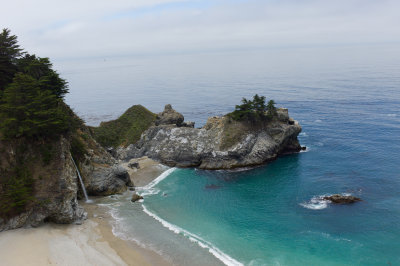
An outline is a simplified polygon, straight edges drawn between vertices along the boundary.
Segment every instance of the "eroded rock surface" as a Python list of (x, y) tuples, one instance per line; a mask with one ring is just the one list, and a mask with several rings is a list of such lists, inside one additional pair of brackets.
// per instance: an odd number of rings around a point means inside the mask
[(79, 163), (80, 168), (87, 192), (89, 195), (98, 196), (105, 196), (123, 192), (127, 190), (127, 186), (131, 186), (133, 185), (126, 169), (118, 165), (118, 163), (109, 152), (108, 152), (95, 141), (91, 138), (86, 144), (89, 148), (84, 160)]
[[(296, 120), (291, 120), (286, 109), (280, 108), (276, 118), (268, 122), (257, 123), (241, 122), (235, 121), (227, 116), (209, 118), (205, 126), (201, 128), (181, 127), (177, 123), (173, 124), (158, 123), (143, 133), (141, 138), (137, 143), (117, 151), (119, 159), (127, 160), (138, 157), (147, 156), (169, 166), (188, 167), (197, 167), (205, 169), (225, 169), (257, 165), (273, 159), (282, 154), (292, 152), (297, 152), (301, 150), (297, 137), (301, 131), (301, 127)], [(167, 112), (173, 107), (166, 106)], [(180, 125), (184, 122), (179, 119)]]
[[(37, 176), (45, 176), (40, 180), (36, 181), (34, 187), (34, 199), (28, 205), (25, 211), (8, 219), (0, 219), (0, 231), (18, 228), (25, 226), (37, 226), (45, 221), (51, 221), (57, 223), (72, 223), (81, 220), (86, 219), (87, 215), (83, 208), (79, 204), (77, 200), (78, 183), (75, 168), (70, 153), (68, 141), (62, 137), (54, 145), (55, 152), (57, 157), (50, 165), (38, 168), (31, 168), (32, 175)], [(35, 151), (31, 147), (27, 147), (25, 153), (29, 154)], [(46, 172), (51, 174), (46, 177)], [(6, 147), (7, 150), (13, 146)]]

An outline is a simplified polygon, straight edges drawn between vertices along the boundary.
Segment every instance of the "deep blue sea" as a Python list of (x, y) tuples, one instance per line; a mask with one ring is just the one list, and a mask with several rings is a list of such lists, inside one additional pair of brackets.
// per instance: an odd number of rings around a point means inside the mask
[[(170, 169), (152, 184), (139, 190), (145, 197), (144, 202), (132, 204), (129, 200), (129, 193), (105, 200), (115, 218), (114, 233), (125, 239), (129, 239), (158, 252), (177, 265), (321, 265), (400, 265), (400, 47), (370, 45), (365, 47), (282, 49), (266, 51), (212, 53), (196, 55), (173, 55), (153, 57), (137, 56), (122, 58), (106, 58), (56, 63), (57, 67), (70, 84), (70, 93), (66, 100), (89, 124), (96, 125), (101, 121), (115, 118), (132, 104), (141, 104), (155, 112), (162, 111), (164, 104), (169, 103), (189, 120), (195, 121), (201, 127), (209, 116), (220, 115), (232, 110), (242, 97), (250, 97), (256, 93), (275, 100), (278, 106), (287, 107), (291, 116), (302, 124), (303, 130), (299, 137), (301, 144), (308, 147), (306, 152), (285, 156), (257, 168), (232, 171), (207, 171), (195, 169)], [(319, 199), (322, 195), (346, 193), (361, 197), (364, 201), (350, 205), (333, 205)]]

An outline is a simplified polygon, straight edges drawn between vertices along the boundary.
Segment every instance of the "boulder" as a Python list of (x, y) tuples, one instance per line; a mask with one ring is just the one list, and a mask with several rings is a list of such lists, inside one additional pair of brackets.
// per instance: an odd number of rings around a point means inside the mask
[(104, 196), (119, 193), (126, 191), (127, 187), (132, 185), (128, 172), (122, 166), (116, 165), (111, 167), (109, 166), (99, 166), (95, 167), (91, 173), (85, 177), (85, 183), (86, 189), (89, 195), (100, 196)]
[(184, 120), (184, 116), (173, 109), (171, 105), (170, 104), (166, 104), (163, 112), (159, 113), (155, 122), (156, 125), (171, 125), (182, 126), (182, 124)]
[(324, 200), (328, 200), (332, 202), (332, 203), (339, 204), (348, 204), (360, 201), (362, 201), (360, 198), (349, 195), (345, 195), (336, 194), (329, 196), (327, 196), (323, 197)]
[(128, 165), (129, 168), (134, 169), (134, 168), (139, 169), (140, 168), (139, 163), (140, 162), (134, 161), (132, 163), (131, 161)]
[(139, 201), (137, 200), (143, 199), (143, 197), (135, 193), (132, 195), (132, 197), (131, 201), (134, 202)]
[(181, 126), (183, 127), (187, 127), (194, 128), (195, 124), (195, 122), (189, 121), (185, 122), (183, 122)]

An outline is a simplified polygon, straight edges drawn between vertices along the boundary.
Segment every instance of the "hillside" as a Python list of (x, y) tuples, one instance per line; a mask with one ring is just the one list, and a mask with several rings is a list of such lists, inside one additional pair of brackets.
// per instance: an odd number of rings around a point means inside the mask
[(91, 130), (96, 141), (105, 147), (112, 147), (127, 146), (130, 144), (137, 142), (140, 138), (142, 133), (149, 128), (156, 119), (157, 115), (151, 112), (143, 106), (139, 105), (134, 105), (128, 109), (125, 113), (121, 115), (118, 119), (101, 123), (99, 127), (91, 127)]

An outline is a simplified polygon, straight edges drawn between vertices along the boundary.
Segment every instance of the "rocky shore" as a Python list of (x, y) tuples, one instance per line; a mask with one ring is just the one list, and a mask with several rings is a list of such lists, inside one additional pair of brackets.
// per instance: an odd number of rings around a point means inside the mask
[[(147, 159), (138, 159), (144, 156), (168, 166), (185, 167), (196, 167), (204, 169), (228, 169), (258, 165), (274, 159), (283, 154), (301, 151), (297, 137), (301, 130), (299, 123), (288, 116), (288, 109), (279, 108), (274, 118), (264, 122), (254, 123), (233, 120), (229, 116), (211, 117), (202, 128), (195, 128), (193, 122), (185, 122), (183, 115), (175, 111), (170, 105), (166, 105), (163, 112), (155, 116), (154, 122), (147, 127), (143, 127), (140, 140), (126, 147), (120, 146), (117, 150), (101, 146), (94, 138), (91, 129), (83, 125), (70, 137), (63, 136), (49, 144), (53, 157), (48, 163), (44, 164), (45, 155), (40, 155), (45, 143), (29, 143), (24, 146), (23, 160), (28, 162), (24, 165), (33, 177), (33, 199), (25, 206), (25, 210), (11, 217), (0, 219), (0, 231), (29, 226), (37, 226), (46, 221), (65, 224), (77, 222), (86, 219), (87, 214), (78, 202), (78, 198), (83, 198), (82, 189), (78, 180), (73, 160), (74, 156), (88, 194), (92, 196), (105, 196), (123, 192), (137, 184), (134, 177), (139, 165), (150, 164)], [(10, 167), (21, 156), (14, 153), (22, 143), (0, 142), (0, 148), (4, 151), (0, 159), (0, 166), (4, 168)], [(74, 147), (78, 141), (85, 151), (79, 154)], [(139, 118), (137, 114), (127, 114), (123, 116), (133, 115), (132, 124)]]
[(184, 122), (184, 116), (174, 110), (167, 104), (164, 111), (159, 114), (155, 124), (145, 131), (138, 142), (117, 150), (117, 158), (123, 160), (146, 156), (169, 166), (184, 167), (196, 167), (204, 169), (228, 169), (258, 165), (274, 159), (283, 154), (300, 151), (301, 147), (296, 136), (301, 132), (301, 127), (298, 122), (289, 117), (288, 110), (283, 108), (277, 109), (277, 117), (270, 121), (257, 123), (243, 122), (236, 121), (227, 116), (209, 118), (205, 126), (201, 128), (194, 128), (194, 122)]

